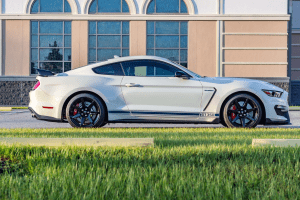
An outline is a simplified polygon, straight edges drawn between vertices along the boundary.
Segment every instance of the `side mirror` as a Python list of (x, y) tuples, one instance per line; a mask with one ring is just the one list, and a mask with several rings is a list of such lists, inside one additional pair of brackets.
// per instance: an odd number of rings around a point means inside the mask
[(186, 79), (189, 79), (191, 77), (189, 76), (185, 73), (180, 71), (176, 72), (175, 73), (175, 77)]

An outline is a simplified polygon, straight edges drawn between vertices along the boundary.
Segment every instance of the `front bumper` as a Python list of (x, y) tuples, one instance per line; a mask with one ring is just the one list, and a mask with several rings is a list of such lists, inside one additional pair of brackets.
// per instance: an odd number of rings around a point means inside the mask
[(263, 93), (262, 95), (266, 113), (264, 125), (284, 125), (291, 124), (289, 114), (288, 93), (284, 91), (281, 97), (282, 98), (270, 97)]
[[(276, 118), (266, 118), (266, 123), (264, 124), (269, 125), (286, 125), (291, 124), (290, 122), (290, 118), (288, 110), (288, 106), (285, 106), (277, 105), (275, 106), (274, 107), (275, 113), (276, 113), (278, 117)], [(280, 116), (280, 120), (279, 118)]]
[(288, 120), (279, 120), (267, 118), (266, 119), (265, 125), (291, 125), (290, 120), (289, 113), (287, 112), (285, 116), (287, 119)]

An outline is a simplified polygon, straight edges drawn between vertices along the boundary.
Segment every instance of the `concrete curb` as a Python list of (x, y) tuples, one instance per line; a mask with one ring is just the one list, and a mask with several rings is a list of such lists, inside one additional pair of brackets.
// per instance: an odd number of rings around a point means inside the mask
[(0, 115), (9, 115), (23, 113), (28, 113), (31, 111), (27, 110), (20, 110), (18, 111), (14, 110), (12, 111), (2, 111), (1, 110)]
[(283, 147), (295, 147), (300, 146), (300, 139), (253, 139), (252, 141), (252, 145), (253, 147), (260, 146), (266, 146)]
[(0, 111), (12, 111), (12, 107), (0, 107)]
[(121, 146), (125, 147), (132, 146), (139, 146), (143, 147), (154, 146), (154, 138), (0, 138), (0, 144), (5, 145), (15, 145), (13, 144), (20, 145), (43, 146), (55, 147), (64, 146), (91, 146), (95, 147), (104, 146)]

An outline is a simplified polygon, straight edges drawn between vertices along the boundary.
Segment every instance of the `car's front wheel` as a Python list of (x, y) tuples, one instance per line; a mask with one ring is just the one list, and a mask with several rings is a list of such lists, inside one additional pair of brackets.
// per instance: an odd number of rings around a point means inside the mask
[(69, 102), (66, 109), (66, 116), (69, 123), (72, 127), (85, 128), (93, 128), (100, 127), (105, 125), (105, 110), (103, 104), (96, 96), (89, 94), (80, 94), (75, 96), (69, 101)]
[(232, 128), (236, 127), (247, 128), (253, 128), (257, 126), (260, 121), (262, 117), (262, 109), (260, 104), (254, 97), (247, 94), (237, 94), (229, 99), (225, 105), (223, 112), (224, 121), (227, 126)]

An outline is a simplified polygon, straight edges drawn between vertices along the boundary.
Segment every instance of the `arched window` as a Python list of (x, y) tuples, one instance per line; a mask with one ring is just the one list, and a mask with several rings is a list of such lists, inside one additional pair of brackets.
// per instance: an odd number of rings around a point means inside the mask
[(69, 2), (66, 0), (36, 0), (33, 4), (31, 8), (31, 14), (42, 13), (71, 13), (71, 8)]
[(153, 0), (148, 4), (147, 14), (156, 14), (173, 13), (188, 14), (187, 6), (183, 0), (167, 0), (169, 1), (163, 0)]
[(90, 4), (89, 13), (89, 14), (104, 13), (129, 13), (129, 7), (126, 1), (124, 0), (95, 0)]

